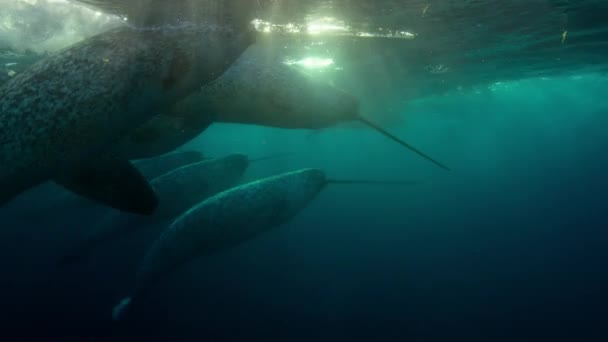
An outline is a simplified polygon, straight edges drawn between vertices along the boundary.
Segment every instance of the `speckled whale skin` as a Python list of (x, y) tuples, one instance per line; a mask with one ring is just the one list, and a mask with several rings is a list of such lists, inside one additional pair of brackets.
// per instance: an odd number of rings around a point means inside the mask
[(151, 247), (147, 253), (137, 274), (138, 290), (144, 290), (159, 278), (178, 267), (183, 263), (193, 258), (232, 247), (267, 231), (287, 221), (306, 207), (326, 185), (326, 175), (319, 169), (303, 169), (251, 182), (225, 191), (207, 199), (178, 217), (163, 233)]
[(342, 122), (358, 119), (359, 111), (359, 102), (355, 97), (312, 76), (306, 74), (292, 66), (285, 65), (282, 60), (270, 57), (261, 50), (263, 46), (251, 46), (221, 77), (204, 85), (200, 92), (194, 93), (181, 102), (192, 101), (191, 107), (205, 108), (215, 115), (214, 121), (253, 124), (286, 128), (303, 128), (314, 129), (326, 127)]
[(120, 142), (116, 148), (126, 159), (145, 158), (171, 151), (199, 135), (214, 121), (262, 125), (286, 128), (320, 128), (355, 119), (359, 113), (358, 101), (352, 95), (304, 73), (274, 57), (267, 54), (262, 46), (253, 45), (246, 50), (231, 66), (226, 72), (176, 104), (166, 115), (158, 115), (140, 127)]
[(196, 89), (221, 75), (226, 69), (255, 39), (252, 31), (234, 33), (232, 29), (201, 25), (183, 25), (158, 28), (143, 28), (123, 27), (106, 32), (79, 43), (35, 64), (0, 87), (0, 205), (24, 190), (59, 173), (64, 169), (106, 150), (132, 130), (157, 113), (166, 111), (175, 103)]
[(152, 180), (151, 184), (159, 196), (162, 203), (158, 212), (160, 218), (173, 218), (184, 212), (189, 208), (201, 201), (233, 186), (240, 180), (249, 165), (249, 160), (247, 156), (242, 154), (231, 154), (229, 156), (207, 160), (175, 169)]
[(81, 243), (77, 245), (63, 257), (60, 263), (71, 263), (83, 259), (92, 249), (121, 237), (147, 224), (158, 223), (178, 216), (201, 201), (235, 185), (241, 178), (249, 164), (247, 156), (240, 154), (234, 154), (225, 157), (207, 160), (184, 166), (171, 171), (152, 180), (151, 184), (160, 199), (158, 210), (152, 216), (143, 216), (111, 211), (92, 229), (91, 234)]

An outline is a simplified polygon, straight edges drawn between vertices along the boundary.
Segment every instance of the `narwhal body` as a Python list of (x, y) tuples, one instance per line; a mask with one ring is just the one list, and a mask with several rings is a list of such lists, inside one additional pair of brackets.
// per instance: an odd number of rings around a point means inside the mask
[(414, 147), (389, 133), (361, 115), (358, 100), (348, 93), (301, 71), (268, 54), (261, 45), (252, 45), (220, 77), (206, 84), (173, 107), (167, 115), (158, 116), (138, 128), (134, 133), (122, 140), (116, 150), (130, 151), (132, 157), (136, 155), (148, 156), (157, 153), (165, 153), (178, 147), (195, 137), (214, 122), (249, 124), (296, 129), (320, 129), (346, 122), (359, 121), (388, 137), (442, 168), (448, 168)]
[(205, 199), (237, 184), (249, 165), (249, 160), (245, 155), (235, 154), (226, 157), (206, 160), (177, 168), (152, 180), (150, 183), (160, 199), (158, 208), (152, 216), (143, 216), (113, 211), (107, 214), (93, 229), (87, 238), (75, 247), (59, 261), (63, 264), (77, 262), (98, 246), (121, 237), (145, 225), (160, 223), (178, 216), (196, 204)]
[(156, 115), (123, 138), (113, 149), (113, 153), (125, 159), (134, 159), (147, 158), (170, 152), (196, 137), (214, 122), (236, 123), (262, 125), (283, 128), (319, 129), (350, 121), (359, 121), (364, 123), (441, 167), (446, 167), (410, 145), (397, 138), (361, 116), (357, 99), (348, 93), (286, 64), (276, 56), (271, 55), (262, 45), (252, 45), (221, 76), (205, 85), (175, 105), (163, 115)]
[(113, 177), (131, 177), (120, 184), (134, 185), (126, 192), (111, 182), (96, 190), (110, 192), (101, 195), (102, 199), (128, 198), (133, 200), (144, 197), (149, 198), (142, 207), (130, 208), (132, 212), (151, 213), (155, 207), (154, 195), (144, 179), (137, 174), (125, 158), (104, 157), (103, 163), (100, 155), (110, 150), (120, 139), (158, 113), (166, 112), (177, 102), (202, 85), (220, 76), (233, 61), (253, 42), (253, 32), (235, 32), (231, 29), (197, 24), (183, 24), (150, 28), (122, 27), (97, 35), (38, 62), (0, 87), (0, 204), (8, 201), (23, 191), (48, 179), (53, 179), (71, 190), (87, 189), (100, 182), (88, 183), (92, 180), (107, 180), (104, 175), (109, 174)]
[[(137, 273), (137, 282), (135, 298), (161, 278), (188, 261), (196, 257), (226, 249), (242, 243), (284, 223), (301, 211), (314, 199), (327, 183), (325, 175), (321, 170), (311, 169), (304, 169), (258, 180), (228, 190), (211, 197), (190, 209), (180, 216), (167, 228), (150, 248), (143, 260), (140, 268)], [(114, 319), (122, 319), (131, 305), (131, 298), (126, 298), (114, 309)]]
[(128, 159), (145, 158), (171, 151), (181, 146), (197, 136), (214, 122), (253, 124), (285, 128), (308, 128), (312, 129), (326, 127), (345, 120), (358, 111), (358, 101), (351, 95), (341, 90), (307, 75), (275, 58), (269, 58), (263, 47), (254, 45), (248, 48), (227, 70), (224, 74), (201, 88), (173, 106), (165, 115), (158, 115), (136, 129), (122, 140), (113, 150)]
[[(205, 112), (212, 113), (215, 122), (251, 124), (284, 128), (296, 128), (317, 129), (356, 119), (359, 108), (359, 102), (354, 96), (315, 77), (308, 75), (294, 67), (286, 64), (280, 59), (265, 52), (262, 46), (252, 46), (219, 78), (203, 86), (200, 92), (191, 94), (184, 102), (190, 101), (193, 108), (204, 108)], [(255, 110), (246, 110), (251, 107)]]
[[(450, 170), (446, 166), (416, 148), (393, 135), (361, 115), (359, 101), (347, 92), (323, 82), (279, 61), (275, 58), (270, 58), (262, 52), (255, 53), (257, 46), (251, 46), (221, 77), (206, 84), (200, 92), (191, 94), (184, 102), (190, 102), (191, 107), (204, 108), (205, 113), (213, 113), (213, 122), (252, 124), (284, 128), (317, 129), (324, 128), (347, 122), (358, 121), (375, 130), (443, 169)], [(254, 113), (246, 108), (257, 108)], [(235, 99), (247, 99), (247, 101), (231, 100)]]
[(186, 150), (182, 151), (178, 151), (172, 152), (151, 158), (132, 160), (132, 163), (146, 179), (151, 180), (178, 168), (199, 162), (205, 160), (204, 156), (201, 152), (192, 150)]

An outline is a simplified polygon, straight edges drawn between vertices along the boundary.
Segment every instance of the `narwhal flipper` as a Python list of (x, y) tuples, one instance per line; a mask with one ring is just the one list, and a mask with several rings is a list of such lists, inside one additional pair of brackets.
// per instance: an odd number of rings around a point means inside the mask
[(141, 173), (128, 161), (108, 154), (80, 164), (74, 168), (54, 177), (53, 180), (70, 191), (97, 202), (122, 211), (143, 215), (151, 215), (156, 209), (158, 205), (158, 199), (153, 189)]

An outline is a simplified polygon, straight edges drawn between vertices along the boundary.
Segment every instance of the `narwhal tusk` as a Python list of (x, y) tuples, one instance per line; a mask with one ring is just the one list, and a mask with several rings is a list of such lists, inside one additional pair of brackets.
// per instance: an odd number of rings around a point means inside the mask
[(449, 168), (440, 162), (436, 160), (409, 144), (388, 132), (379, 126), (372, 122), (360, 116), (357, 119), (364, 124), (387, 137), (396, 142), (429, 161), (441, 168), (450, 172), (450, 168)]

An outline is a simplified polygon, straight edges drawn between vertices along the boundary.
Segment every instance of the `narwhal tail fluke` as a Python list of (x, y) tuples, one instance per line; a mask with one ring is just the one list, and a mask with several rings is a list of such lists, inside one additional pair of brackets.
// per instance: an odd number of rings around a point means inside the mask
[(274, 159), (289, 157), (295, 154), (293, 153), (282, 153), (278, 154), (275, 154), (248, 160), (251, 162), (256, 162), (269, 160)]
[(376, 124), (360, 116), (359, 115), (358, 120), (373, 129), (389, 138), (394, 141), (405, 147), (415, 153), (439, 167), (445, 170), (450, 171), (450, 169), (442, 163), (436, 160), (425, 153), (419, 150), (418, 149), (395, 136)]
[(115, 321), (124, 321), (128, 316), (131, 310), (132, 306), (132, 297), (125, 297), (117, 304), (113, 307), (112, 312), (112, 319)]
[(382, 181), (376, 180), (354, 179), (327, 179), (327, 184), (340, 184), (351, 185), (355, 184), (372, 185), (414, 185), (422, 183), (421, 181)]

